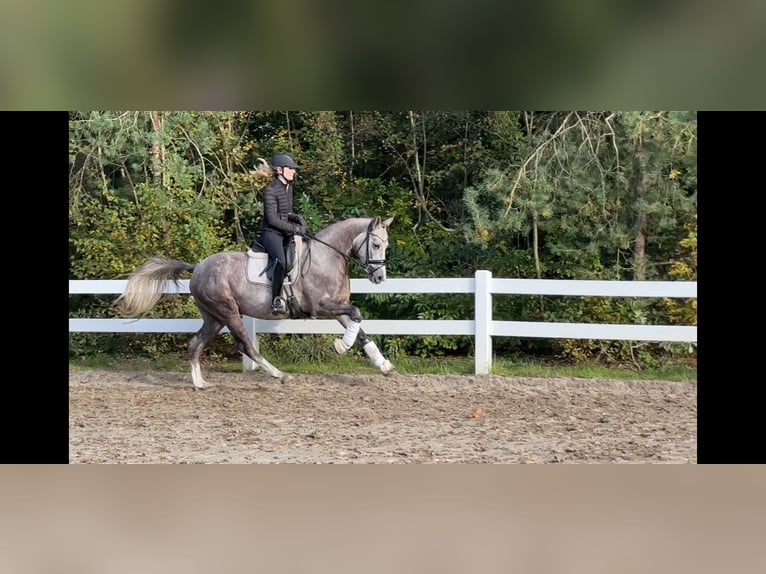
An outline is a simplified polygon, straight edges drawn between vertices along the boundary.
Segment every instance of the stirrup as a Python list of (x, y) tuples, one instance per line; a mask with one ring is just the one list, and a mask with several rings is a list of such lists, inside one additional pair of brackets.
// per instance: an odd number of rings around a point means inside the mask
[(272, 313), (286, 313), (287, 309), (285, 300), (281, 297), (275, 297), (272, 303)]

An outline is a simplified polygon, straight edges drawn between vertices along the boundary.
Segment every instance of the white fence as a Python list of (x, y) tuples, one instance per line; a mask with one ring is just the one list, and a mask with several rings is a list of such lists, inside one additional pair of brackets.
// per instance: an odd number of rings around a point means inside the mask
[[(697, 283), (689, 281), (616, 281), (594, 280), (548, 280), (493, 278), (489, 271), (478, 270), (473, 278), (390, 278), (377, 286), (366, 279), (351, 279), (351, 294), (378, 293), (401, 294), (444, 294), (473, 293), (475, 303), (475, 318), (471, 320), (363, 320), (363, 328), (368, 334), (397, 335), (467, 335), (475, 338), (475, 374), (489, 374), (492, 364), (492, 336), (609, 340), (697, 342), (697, 327), (622, 324), (560, 323), (516, 321), (497, 321), (492, 318), (492, 295), (547, 295), (697, 299)], [(69, 318), (69, 332), (120, 332), (147, 333), (196, 332), (202, 325), (202, 319), (103, 319)], [(336, 320), (262, 320), (244, 316), (245, 324), (252, 339), (257, 343), (256, 333), (343, 334), (343, 327)], [(127, 280), (69, 280), (69, 294), (120, 294), (124, 290)], [(165, 293), (189, 293), (188, 280), (180, 280), (178, 288), (169, 280)], [(251, 360), (243, 358), (243, 369), (248, 370), (255, 368)]]

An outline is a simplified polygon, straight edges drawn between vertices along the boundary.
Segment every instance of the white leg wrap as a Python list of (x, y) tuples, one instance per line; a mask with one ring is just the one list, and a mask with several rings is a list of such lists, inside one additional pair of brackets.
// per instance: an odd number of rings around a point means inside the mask
[(385, 362), (385, 358), (383, 357), (374, 341), (370, 341), (364, 346), (364, 350), (366, 354), (371, 361), (376, 367), (380, 368), (383, 363)]
[(369, 341), (364, 347), (364, 351), (373, 364), (384, 374), (388, 374), (394, 370), (394, 366), (381, 354), (377, 346), (373, 341)]
[(347, 325), (342, 341), (349, 348), (353, 345), (357, 337), (360, 327), (360, 323), (352, 321)]
[(342, 339), (338, 338), (335, 339), (334, 344), (336, 352), (341, 355), (347, 352), (355, 342), (360, 328), (360, 323), (351, 321), (347, 326), (344, 335)]

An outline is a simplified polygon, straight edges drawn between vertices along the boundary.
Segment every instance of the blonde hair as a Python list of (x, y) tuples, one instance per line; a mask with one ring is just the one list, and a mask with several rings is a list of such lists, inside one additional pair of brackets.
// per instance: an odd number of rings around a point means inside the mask
[(267, 161), (262, 158), (257, 158), (255, 164), (255, 169), (250, 170), (250, 174), (255, 176), (260, 179), (271, 180), (275, 175), (274, 171)]

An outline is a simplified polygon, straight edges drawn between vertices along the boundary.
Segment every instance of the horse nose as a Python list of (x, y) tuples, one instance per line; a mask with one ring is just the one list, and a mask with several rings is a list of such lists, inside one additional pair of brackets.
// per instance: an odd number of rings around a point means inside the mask
[(370, 281), (374, 283), (374, 284), (378, 284), (386, 280), (386, 271), (385, 266), (383, 266), (374, 270), (374, 272), (368, 275)]

